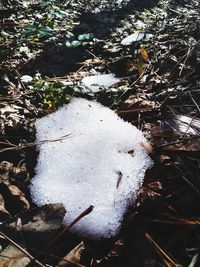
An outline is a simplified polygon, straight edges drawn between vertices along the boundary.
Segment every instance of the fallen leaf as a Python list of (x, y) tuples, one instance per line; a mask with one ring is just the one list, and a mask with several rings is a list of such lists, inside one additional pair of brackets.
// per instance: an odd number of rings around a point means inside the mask
[[(19, 215), (22, 220), (22, 227), (24, 238), (26, 241), (26, 246), (29, 247), (29, 246), (34, 247), (39, 254), (49, 242), (57, 236), (58, 232), (62, 227), (63, 219), (66, 212), (62, 204), (49, 204), (41, 207), (36, 208)], [(59, 244), (57, 244), (57, 248), (59, 248)], [(53, 247), (54, 251), (55, 254), (55, 247)], [(44, 256), (43, 254), (40, 255)]]
[(144, 60), (147, 61), (149, 60), (149, 56), (147, 50), (144, 48), (140, 48), (140, 52)]
[(172, 150), (193, 151), (200, 151), (199, 139), (200, 127), (200, 119), (196, 118), (192, 118), (188, 116), (182, 115), (178, 115), (174, 114), (160, 122), (160, 123), (151, 128), (151, 133), (153, 137), (153, 141), (156, 146), (161, 148), (165, 150)]
[(24, 194), (17, 186), (10, 184), (11, 183), (7, 180), (4, 180), (3, 183), (7, 188), (8, 194), (7, 201), (9, 197), (10, 194), (10, 201), (14, 203), (14, 202), (18, 201), (17, 202), (21, 204), (21, 208), (25, 209), (29, 209), (30, 207), (30, 205)]
[(5, 206), (5, 202), (2, 195), (0, 193), (0, 220), (2, 221), (6, 219), (10, 216), (9, 212), (6, 210)]
[[(0, 254), (0, 266), (3, 267), (20, 267), (27, 266), (27, 265), (30, 261), (30, 259), (26, 256), (24, 252), (13, 243), (15, 243), (20, 247), (26, 250), (26, 248), (22, 231), (22, 223), (20, 218), (16, 218), (14, 219), (10, 219), (13, 221), (9, 224), (9, 220), (4, 223), (0, 225), (0, 230), (2, 237), (4, 240), (4, 242), (0, 244), (2, 244), (2, 248), (3, 250)], [(12, 242), (6, 238), (6, 237), (11, 238)], [(13, 226), (10, 228), (8, 227)]]
[(84, 250), (85, 250), (85, 246), (83, 242), (82, 242), (79, 244), (73, 249), (60, 261), (58, 265), (60, 267), (71, 266), (75, 265), (73, 266), (84, 266), (80, 264), (81, 260), (81, 256)]
[(12, 245), (10, 245), (0, 253), (0, 266), (3, 267), (23, 267), (27, 266), (27, 265), (30, 261), (30, 260), (22, 251), (18, 249), (14, 246)]
[(148, 142), (147, 141), (143, 141), (139, 144), (147, 151), (147, 153), (151, 155), (152, 153), (153, 155), (153, 149), (152, 145)]
[(50, 204), (34, 209), (29, 212), (25, 213), (22, 217), (23, 225), (23, 231), (26, 232), (37, 232), (39, 233), (52, 231), (61, 227), (64, 216), (66, 212), (63, 205), (61, 204)]
[(138, 206), (146, 200), (149, 199), (153, 199), (161, 195), (160, 194), (160, 193), (162, 189), (162, 185), (160, 181), (154, 181), (149, 183), (148, 183), (141, 187), (141, 189), (139, 191), (138, 202), (137, 204)]
[[(35, 253), (36, 256), (41, 253), (41, 257), (45, 256), (42, 251), (47, 244), (55, 237), (62, 226), (63, 219), (65, 214), (65, 210), (62, 204), (49, 204), (44, 206), (35, 208), (28, 211), (23, 212), (9, 219), (0, 225), (0, 231), (4, 233), (8, 236), (12, 238), (15, 242), (23, 248), (31, 248), (30, 253)], [(59, 252), (60, 247), (62, 247), (62, 244), (57, 244), (56, 247), (53, 247), (55, 256), (57, 248)]]

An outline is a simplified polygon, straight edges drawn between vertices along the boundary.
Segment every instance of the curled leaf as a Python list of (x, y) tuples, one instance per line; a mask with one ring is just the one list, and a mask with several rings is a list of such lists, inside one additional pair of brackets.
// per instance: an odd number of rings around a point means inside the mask
[(140, 52), (142, 57), (145, 61), (148, 61), (149, 58), (147, 50), (144, 48), (140, 48)]

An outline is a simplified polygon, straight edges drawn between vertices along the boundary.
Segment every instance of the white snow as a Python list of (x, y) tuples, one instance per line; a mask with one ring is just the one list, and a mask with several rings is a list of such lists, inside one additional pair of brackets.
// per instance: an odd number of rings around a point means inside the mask
[[(79, 214), (91, 205), (95, 206), (93, 211), (73, 226), (73, 230), (80, 235), (85, 235), (90, 238), (98, 239), (103, 238), (108, 238), (117, 234), (120, 228), (123, 217), (129, 206), (133, 203), (136, 198), (138, 190), (142, 184), (146, 169), (150, 167), (152, 163), (146, 151), (139, 143), (146, 140), (141, 132), (135, 127), (119, 118), (116, 113), (98, 103), (79, 98), (74, 98), (70, 104), (66, 105), (58, 111), (36, 121), (37, 138), (37, 142), (40, 143), (45, 140), (50, 140), (39, 146), (39, 156), (37, 165), (35, 170), (36, 174), (32, 181), (30, 189), (33, 200), (39, 206), (49, 203), (63, 203), (67, 211), (64, 221), (65, 224), (72, 222)], [(60, 138), (63, 139), (59, 141), (49, 142)], [(61, 138), (67, 134), (71, 134), (69, 137)], [(133, 154), (127, 153), (134, 150)]]
[(23, 75), (21, 78), (21, 81), (25, 83), (31, 82), (33, 79), (31, 76), (27, 75)]
[(84, 77), (81, 82), (82, 82), (82, 84), (92, 92), (98, 92), (101, 88), (102, 86), (107, 88), (121, 81), (120, 80), (120, 79), (115, 77), (115, 75), (111, 73), (111, 74), (96, 75)]
[(136, 30), (133, 34), (129, 35), (126, 37), (121, 41), (121, 45), (127, 46), (132, 44), (134, 42), (144, 40), (142, 39), (148, 40), (153, 37), (153, 34), (144, 32), (137, 31)]

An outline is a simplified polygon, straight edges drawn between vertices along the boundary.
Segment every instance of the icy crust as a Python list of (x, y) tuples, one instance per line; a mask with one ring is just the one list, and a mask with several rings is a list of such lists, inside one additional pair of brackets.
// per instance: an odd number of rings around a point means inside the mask
[[(95, 206), (93, 211), (76, 224), (72, 229), (80, 235), (85, 235), (90, 238), (108, 238), (117, 234), (119, 230), (125, 212), (130, 204), (134, 202), (137, 192), (143, 181), (145, 172), (152, 164), (151, 160), (144, 149), (140, 146), (140, 142), (145, 140), (143, 134), (135, 127), (119, 118), (113, 111), (95, 102), (79, 98), (75, 98), (72, 102), (54, 113), (37, 120), (36, 125), (38, 143), (45, 140), (52, 140), (63, 139), (53, 143), (48, 141), (44, 144), (39, 146), (39, 156), (36, 168), (36, 176), (32, 179), (31, 194), (34, 202), (40, 206), (47, 203), (63, 203), (67, 211), (64, 221), (65, 225), (69, 223), (73, 220), (83, 211), (91, 205)], [(68, 134), (71, 134), (67, 138), (61, 139)], [(135, 150), (133, 154), (127, 152)]]

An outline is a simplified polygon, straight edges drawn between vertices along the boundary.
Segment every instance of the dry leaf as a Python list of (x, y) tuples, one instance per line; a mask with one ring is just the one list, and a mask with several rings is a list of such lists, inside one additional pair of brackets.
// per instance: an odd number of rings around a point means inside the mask
[(30, 205), (24, 194), (17, 186), (13, 185), (12, 186), (8, 180), (4, 180), (3, 183), (7, 188), (10, 191), (7, 193), (10, 193), (11, 197), (12, 200), (10, 201), (16, 201), (16, 200), (20, 202), (20, 203), (24, 210), (25, 209), (29, 209), (30, 207)]
[[(198, 128), (191, 128), (191, 126), (189, 126), (190, 132), (190, 134), (186, 133), (182, 133), (182, 131), (181, 130), (177, 131), (177, 129), (170, 124), (168, 124), (166, 120), (160, 123), (160, 124), (155, 126), (151, 128), (152, 142), (159, 151), (180, 152), (184, 153), (189, 152), (187, 153), (195, 152), (199, 153), (200, 149), (200, 139), (199, 134), (194, 134), (195, 132), (193, 131), (198, 131)], [(184, 130), (186, 126), (181, 124), (182, 130), (184, 126)]]
[(146, 108), (153, 109), (159, 106), (159, 104), (154, 101), (149, 100), (145, 97), (144, 96), (140, 96), (131, 95), (128, 99), (127, 98), (123, 104), (122, 103), (122, 108), (129, 109), (136, 108), (134, 109), (142, 108)]
[(83, 242), (82, 242), (79, 244), (72, 250), (60, 261), (58, 265), (60, 267), (71, 266), (75, 265), (73, 266), (84, 266), (80, 264), (81, 260), (81, 256), (84, 250), (85, 250), (85, 246)]
[(10, 245), (0, 253), (0, 267), (23, 267), (27, 266), (27, 265), (30, 261), (30, 260), (22, 251), (18, 249), (14, 246), (12, 245)]
[(144, 148), (146, 148), (144, 149), (148, 152), (147, 153), (151, 155), (152, 153), (153, 155), (153, 149), (152, 145), (148, 142), (147, 141), (143, 141), (139, 144)]
[(7, 219), (10, 215), (8, 211), (6, 210), (5, 206), (5, 202), (2, 195), (0, 193), (0, 219), (2, 220)]
[(58, 203), (59, 204), (50, 204), (34, 209), (29, 212), (25, 213), (22, 217), (22, 221), (24, 221), (23, 226), (23, 232), (32, 232), (35, 234), (33, 235), (44, 233), (51, 232), (56, 230), (60, 228), (62, 224), (64, 216), (66, 212), (63, 205)]
[(151, 182), (146, 184), (147, 185), (142, 186), (142, 187), (139, 191), (138, 202), (137, 204), (138, 206), (146, 200), (149, 199), (153, 199), (160, 195), (162, 189), (162, 185), (160, 181), (155, 181)]
[[(24, 238), (26, 241), (26, 247), (34, 247), (36, 251), (41, 252), (55, 237), (58, 233), (62, 226), (64, 216), (66, 212), (62, 204), (49, 204), (44, 206), (33, 209), (21, 215), (20, 216), (22, 220), (22, 227)], [(59, 250), (59, 244), (56, 244), (56, 246), (52, 247), (54, 254), (57, 248)]]
[(1, 225), (1, 233), (3, 237), (6, 241), (6, 244), (2, 247), (4, 247), (4, 249), (0, 254), (0, 267), (20, 267), (27, 266), (27, 265), (30, 261), (24, 253), (23, 251), (18, 248), (3, 235), (5, 235), (9, 237), (14, 242), (21, 247), (25, 249), (27, 249), (25, 247), (24, 240), (22, 232), (22, 224), (21, 219), (17, 218), (13, 221), (10, 223), (11, 228), (9, 231), (9, 223), (7, 222)]
[(146, 49), (144, 48), (140, 48), (140, 54), (141, 54), (143, 59), (146, 61), (150, 60), (149, 59), (148, 53)]

